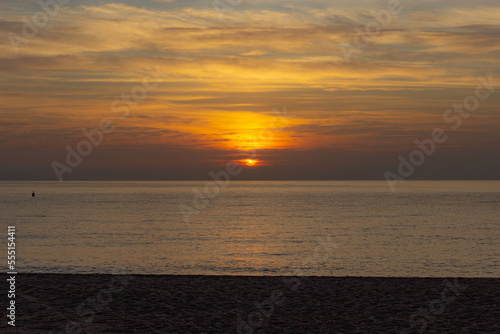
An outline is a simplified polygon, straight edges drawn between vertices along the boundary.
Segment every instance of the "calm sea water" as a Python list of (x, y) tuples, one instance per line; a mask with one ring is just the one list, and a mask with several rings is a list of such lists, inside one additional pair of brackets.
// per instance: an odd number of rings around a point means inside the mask
[[(391, 194), (385, 182), (322, 182), (232, 182), (186, 223), (179, 209), (180, 204), (193, 205), (194, 189), (202, 190), (206, 182), (0, 182), (0, 218), (2, 231), (1, 252), (6, 257), (7, 225), (16, 225), (17, 268), (19, 272), (56, 273), (209, 274), (280, 275), (432, 276), (500, 277), (500, 181), (464, 182), (406, 182)], [(37, 197), (30, 197), (34, 189)]]

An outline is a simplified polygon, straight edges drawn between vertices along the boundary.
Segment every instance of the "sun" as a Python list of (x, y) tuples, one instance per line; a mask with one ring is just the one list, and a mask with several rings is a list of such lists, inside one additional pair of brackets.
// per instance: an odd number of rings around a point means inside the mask
[(253, 159), (244, 159), (243, 161), (246, 165), (250, 167), (255, 166), (258, 162), (257, 160)]
[(253, 167), (260, 166), (264, 163), (260, 160), (256, 159), (247, 158), (245, 159), (236, 160), (236, 162), (243, 166), (249, 167)]

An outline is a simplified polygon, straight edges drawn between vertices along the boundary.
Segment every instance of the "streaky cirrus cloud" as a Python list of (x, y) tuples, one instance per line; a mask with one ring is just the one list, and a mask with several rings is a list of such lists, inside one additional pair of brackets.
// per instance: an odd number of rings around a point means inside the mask
[[(64, 159), (66, 145), (75, 143), (82, 138), (81, 130), (95, 127), (102, 118), (116, 118), (110, 107), (112, 101), (127, 93), (142, 80), (147, 66), (158, 66), (165, 77), (161, 84), (142, 101), (87, 161), (92, 168), (133, 170), (122, 175), (145, 175), (137, 164), (138, 160), (157, 169), (169, 168), (165, 178), (173, 177), (195, 161), (202, 166), (188, 177), (206, 178), (207, 170), (239, 155), (238, 147), (255, 147), (266, 160), (269, 176), (274, 165), (290, 169), (289, 177), (306, 178), (309, 169), (300, 167), (307, 156), (327, 151), (334, 156), (329, 160), (308, 159), (310, 172), (335, 163), (335, 156), (343, 157), (346, 170), (361, 160), (344, 152), (373, 157), (382, 166), (389, 166), (397, 156), (411, 149), (415, 138), (424, 138), (435, 126), (446, 127), (442, 119), (443, 112), (472, 93), (477, 85), (477, 78), (491, 72), (498, 78), (500, 47), (499, 3), (492, 1), (467, 2), (401, 1), (402, 9), (377, 35), (370, 36), (368, 45), (357, 50), (347, 62), (341, 46), (354, 45), (356, 38), (368, 22), (375, 20), (373, 14), (387, 9), (387, 1), (362, 1), (354, 3), (343, 1), (248, 1), (232, 6), (221, 15), (211, 1), (100, 1), (71, 2), (60, 9), (35, 36), (12, 48), (12, 35), (22, 39), (25, 22), (41, 9), (37, 2), (0, 2), (0, 71), (1, 75), (0, 150), (5, 162), (0, 167), (5, 179), (17, 167), (34, 176), (40, 167), (49, 179), (50, 161)], [(474, 151), (498, 157), (499, 96), (493, 94), (442, 149), (468, 162)], [(274, 109), (284, 106), (292, 116), (284, 129), (274, 132), (272, 140), (257, 140), (259, 132), (271, 126)], [(123, 162), (118, 156), (127, 151), (141, 158)], [(348, 174), (332, 169), (331, 176), (325, 171), (322, 177), (341, 178)], [(438, 175), (443, 166), (438, 164), (421, 177)], [(374, 175), (367, 166), (356, 175), (361, 178)], [(457, 178), (469, 175), (454, 167)], [(45, 154), (28, 154), (30, 147)], [(498, 159), (492, 157), (491, 166), (498, 166)], [(469, 173), (481, 173), (481, 165)], [(266, 177), (262, 171), (255, 175)]]

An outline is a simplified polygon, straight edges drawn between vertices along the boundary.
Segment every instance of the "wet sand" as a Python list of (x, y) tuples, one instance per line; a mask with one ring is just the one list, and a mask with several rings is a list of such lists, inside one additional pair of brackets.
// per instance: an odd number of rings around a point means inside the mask
[[(16, 279), (16, 328), (7, 325), (8, 284), (2, 286), (2, 320), (0, 327), (1, 333), (268, 333), (500, 333), (500, 279), (484, 278), (370, 278), (348, 277), (268, 277), (231, 276), (73, 275), (51, 274), (17, 274)], [(9, 277), (2, 275), (3, 282)]]

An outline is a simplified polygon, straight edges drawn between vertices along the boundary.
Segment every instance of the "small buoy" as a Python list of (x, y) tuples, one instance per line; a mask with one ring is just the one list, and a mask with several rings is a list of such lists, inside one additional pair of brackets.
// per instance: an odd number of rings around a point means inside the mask
[(33, 191), (32, 193), (32, 197), (35, 197), (35, 192)]

